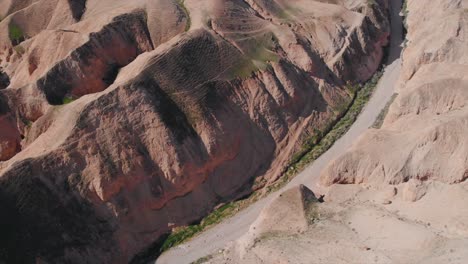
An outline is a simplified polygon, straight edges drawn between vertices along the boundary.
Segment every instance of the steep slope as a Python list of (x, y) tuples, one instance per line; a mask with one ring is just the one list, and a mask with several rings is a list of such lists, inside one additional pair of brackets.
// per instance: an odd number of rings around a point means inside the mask
[[(7, 262), (47, 261), (52, 262), (126, 263), (161, 239), (173, 228), (197, 221), (220, 203), (251, 193), (254, 181), (261, 182), (258, 188), (276, 179), (305, 134), (321, 130), (336, 117), (352, 97), (345, 83), (365, 80), (376, 70), (382, 58), (388, 35), (387, 3), (360, 1), (351, 6), (317, 2), (298, 1), (291, 3), (270, 1), (264, 7), (251, 1), (206, 0), (202, 1), (93, 1), (79, 2), (41, 0), (6, 2), (6, 16), (0, 23), (0, 57), (5, 89), (0, 90), (2, 130), (0, 134), (0, 195), (6, 215), (0, 255)], [(343, 67), (350, 61), (356, 62), (356, 67)], [(286, 10), (275, 14), (271, 8)], [(45, 14), (38, 18), (31, 14)]]

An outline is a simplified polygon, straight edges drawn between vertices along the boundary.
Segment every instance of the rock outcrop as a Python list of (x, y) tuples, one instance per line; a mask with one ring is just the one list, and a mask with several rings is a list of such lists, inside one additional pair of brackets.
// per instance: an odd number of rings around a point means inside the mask
[(297, 235), (302, 234), (308, 231), (310, 225), (319, 217), (318, 204), (319, 203), (313, 192), (305, 186), (301, 185), (292, 188), (278, 195), (267, 207), (263, 209), (259, 217), (250, 227), (248, 232), (242, 237), (227, 248), (226, 253), (223, 257), (225, 261), (218, 261), (225, 263), (265, 263), (278, 262), (278, 255), (273, 254), (266, 258), (260, 258), (254, 256), (256, 249), (264, 241), (269, 239)]
[(255, 181), (265, 184), (276, 180), (304, 135), (323, 129), (352, 98), (345, 83), (363, 81), (370, 77), (380, 64), (389, 31), (387, 1), (340, 1), (339, 5), (318, 1), (286, 1), (196, 0), (120, 1), (100, 0), (75, 1), (61, 0), (11, 1), (3, 0), (0, 27), (0, 65), (8, 79), (0, 93), (1, 98), (0, 165), (0, 192), (2, 207), (6, 210), (4, 237), (0, 257), (9, 262), (126, 263), (161, 239), (173, 228), (197, 221), (219, 204), (249, 194)]

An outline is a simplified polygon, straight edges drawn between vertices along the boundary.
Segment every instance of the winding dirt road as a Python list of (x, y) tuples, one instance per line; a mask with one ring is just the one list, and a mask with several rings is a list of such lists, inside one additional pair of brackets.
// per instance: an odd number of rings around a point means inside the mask
[(156, 264), (188, 264), (202, 257), (212, 254), (225, 247), (226, 244), (237, 239), (247, 232), (248, 228), (255, 220), (258, 216), (261, 210), (277, 195), (285, 190), (297, 185), (302, 184), (306, 185), (316, 193), (322, 193), (317, 183), (319, 179), (320, 172), (328, 163), (346, 151), (356, 140), (361, 135), (375, 122), (376, 118), (392, 97), (399, 77), (401, 62), (399, 58), (401, 53), (402, 33), (402, 20), (399, 14), (402, 4), (402, 0), (390, 0), (392, 7), (392, 31), (390, 47), (390, 52), (388, 60), (389, 64), (386, 68), (384, 74), (379, 83), (372, 97), (356, 121), (345, 135), (341, 138), (325, 153), (294, 178), (290, 183), (277, 192), (271, 194), (248, 207), (234, 216), (211, 228), (187, 242), (166, 252), (157, 259)]

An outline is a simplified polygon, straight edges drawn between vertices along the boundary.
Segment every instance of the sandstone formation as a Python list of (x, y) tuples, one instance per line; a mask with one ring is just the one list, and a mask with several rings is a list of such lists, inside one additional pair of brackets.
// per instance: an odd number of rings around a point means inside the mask
[(277, 262), (273, 259), (277, 256), (273, 255), (266, 259), (253, 257), (250, 250), (256, 247), (263, 239), (279, 236), (297, 235), (305, 232), (309, 229), (309, 225), (318, 217), (318, 201), (313, 192), (305, 186), (301, 185), (290, 189), (277, 196), (267, 207), (263, 209), (259, 217), (251, 226), (249, 230), (246, 234), (227, 249), (227, 253), (224, 257), (225, 261), (231, 263), (256, 263), (256, 259), (261, 262)]
[[(282, 193), (270, 204), (263, 210), (257, 220), (251, 226), (247, 234), (237, 242), (233, 249), (239, 255), (241, 259), (245, 257), (247, 253), (246, 250), (252, 247), (262, 238), (279, 234), (287, 234), (292, 235), (302, 233), (308, 230), (309, 224), (317, 217), (316, 204), (318, 201), (313, 192), (303, 185), (300, 185)], [(239, 260), (239, 262), (243, 262), (244, 260)]]
[[(318, 219), (309, 225), (306, 231), (298, 234), (277, 232), (266, 236), (258, 235), (252, 240), (250, 232), (220, 253), (207, 257), (205, 263), (422, 263), (466, 263), (468, 259), (468, 206), (468, 123), (467, 40), (467, 16), (468, 0), (437, 0), (433, 1), (407, 0), (408, 32), (406, 45), (402, 54), (402, 70), (396, 98), (390, 107), (381, 129), (371, 128), (357, 140), (353, 147), (327, 166), (321, 176), (322, 189), (326, 190), (324, 203), (316, 204)], [(288, 205), (272, 202), (269, 212), (277, 212)], [(295, 220), (300, 213), (285, 215), (279, 225)], [(272, 228), (267, 224), (257, 225), (258, 221), (250, 229)], [(247, 237), (256, 243), (242, 243)], [(290, 202), (291, 208), (295, 208), (295, 202)]]
[(127, 263), (162, 239), (174, 227), (186, 225), (198, 220), (219, 204), (249, 193), (255, 181), (265, 184), (275, 180), (305, 135), (322, 129), (335, 118), (352, 97), (345, 84), (367, 80), (379, 66), (389, 36), (388, 2), (384, 0), (313, 1), (171, 0), (89, 0), (85, 1), (47, 0), (0, 0), (0, 161), (0, 199), (3, 212), (0, 258), (6, 262), (97, 263)]

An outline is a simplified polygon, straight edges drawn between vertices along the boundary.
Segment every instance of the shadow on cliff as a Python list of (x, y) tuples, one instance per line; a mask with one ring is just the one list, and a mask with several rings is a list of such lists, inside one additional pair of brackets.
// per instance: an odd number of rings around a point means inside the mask
[[(56, 259), (66, 254), (69, 249), (74, 248), (77, 253), (81, 248), (85, 253), (87, 247), (101, 239), (110, 235), (110, 226), (97, 218), (93, 211), (92, 206), (73, 191), (66, 181), (62, 186), (58, 186), (51, 182), (47, 182), (34, 167), (38, 164), (31, 160), (25, 160), (15, 165), (13, 169), (0, 178), (0, 209), (2, 213), (0, 220), (0, 262), (13, 263), (35, 263), (41, 259), (46, 260)], [(56, 175), (59, 179), (63, 175)], [(43, 173), (54, 173), (49, 171)]]

